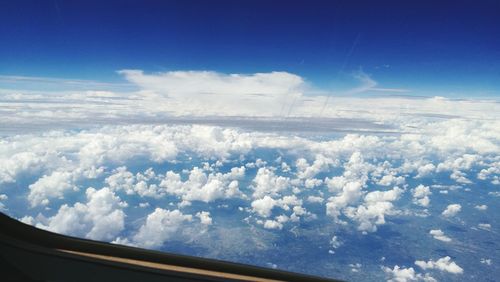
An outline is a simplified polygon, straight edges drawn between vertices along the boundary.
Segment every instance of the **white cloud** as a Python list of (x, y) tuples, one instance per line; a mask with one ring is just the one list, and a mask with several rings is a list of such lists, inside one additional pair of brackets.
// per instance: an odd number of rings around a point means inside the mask
[(195, 166), (189, 173), (189, 176), (187, 180), (183, 182), (180, 175), (172, 171), (168, 171), (158, 187), (164, 188), (167, 193), (179, 196), (186, 202), (196, 201), (211, 202), (220, 199), (239, 197), (243, 195), (238, 188), (238, 183), (237, 179), (241, 178), (244, 173), (245, 169), (241, 167), (237, 168), (233, 168), (230, 172), (223, 174), (218, 172), (214, 173), (205, 174), (203, 170)]
[(323, 203), (324, 201), (325, 200), (321, 197), (317, 196), (308, 196), (307, 201), (311, 203)]
[[(333, 97), (323, 112), (325, 96), (308, 96), (304, 78), (288, 73), (228, 74), (194, 71), (147, 74), (140, 71), (123, 71), (123, 75), (141, 89), (133, 94), (98, 90), (67, 93), (2, 93), (0, 104), (0, 181), (2, 193), (6, 193), (24, 179), (33, 179), (18, 195), (27, 194), (34, 206), (48, 204), (43, 212), (54, 216), (25, 217), (25, 221), (54, 230), (74, 235), (158, 248), (175, 235), (193, 217), (180, 211), (154, 210), (138, 230), (127, 238), (121, 238), (125, 217), (120, 197), (166, 197), (158, 202), (174, 207), (196, 201), (211, 203), (216, 200), (237, 198), (243, 213), (255, 213), (264, 228), (282, 229), (285, 225), (296, 235), (301, 231), (298, 221), (312, 216), (310, 212), (322, 207), (335, 222), (351, 221), (362, 232), (375, 231), (388, 215), (397, 215), (396, 200), (405, 193), (404, 200), (412, 197), (416, 204), (428, 207), (432, 190), (422, 185), (412, 190), (403, 185), (406, 179), (428, 177), (434, 173), (447, 173), (457, 184), (475, 182), (475, 178), (499, 185), (500, 104), (496, 101), (456, 100), (441, 98), (365, 97)], [(85, 187), (80, 180), (92, 178), (101, 183), (104, 174), (108, 188), (88, 192), (86, 201), (54, 208), (55, 199), (66, 197), (76, 186)], [(386, 270), (388, 277), (397, 281), (432, 280), (430, 276), (417, 273), (412, 268), (396, 267)], [(381, 90), (369, 76), (359, 75), (363, 85), (349, 93)], [(209, 212), (193, 210), (197, 228), (213, 223)], [(278, 162), (258, 159), (260, 151), (274, 150), (284, 157)], [(141, 166), (142, 162), (161, 167), (156, 171), (129, 171), (125, 168)], [(255, 231), (263, 228), (255, 228), (243, 234), (254, 237), (251, 246), (265, 245)], [(133, 204), (145, 207), (139, 211), (148, 211), (146, 200), (155, 208), (157, 200), (139, 199)], [(439, 229), (429, 231), (438, 241), (450, 239)], [(349, 132), (339, 138), (316, 133)], [(421, 262), (428, 269), (439, 269), (436, 262)], [(479, 223), (478, 227), (491, 231), (491, 224)], [(374, 183), (389, 188), (374, 192)], [(217, 240), (207, 240), (215, 246), (228, 244)], [(314, 133), (310, 135), (288, 134), (296, 131)], [(443, 216), (456, 214), (458, 209), (452, 209)], [(398, 184), (406, 189), (390, 189)], [(64, 128), (82, 128), (65, 132)], [(339, 242), (332, 239), (332, 249)], [(484, 210), (485, 205), (477, 205), (477, 209)], [(179, 169), (180, 161), (187, 166)], [(315, 178), (328, 173), (326, 178)], [(196, 123), (203, 125), (177, 125)]]
[(201, 212), (197, 212), (196, 215), (200, 220), (200, 222), (204, 225), (211, 225), (212, 223), (212, 218), (210, 216), (210, 212), (203, 211)]
[(418, 178), (427, 176), (435, 171), (436, 169), (435, 165), (431, 163), (426, 163), (428, 164), (423, 165), (418, 168), (418, 173), (416, 177)]
[(147, 99), (155, 101), (164, 99), (178, 107), (182, 107), (185, 112), (194, 113), (200, 109), (207, 113), (220, 114), (227, 112), (236, 114), (251, 114), (257, 112), (266, 115), (282, 115), (288, 113), (293, 105), (292, 101), (300, 98), (301, 93), (305, 86), (304, 80), (299, 76), (285, 72), (258, 73), (252, 74), (226, 74), (209, 71), (176, 71), (153, 74), (146, 74), (139, 70), (121, 70), (120, 74), (124, 75), (127, 80), (139, 86), (143, 95)]
[(397, 176), (397, 177), (391, 174), (386, 174), (388, 175), (385, 175), (376, 183), (383, 186), (397, 185), (401, 185), (405, 183), (405, 178), (402, 176)]
[(377, 225), (385, 224), (385, 215), (393, 213), (393, 204), (390, 202), (397, 200), (404, 190), (396, 187), (388, 191), (376, 191), (366, 194), (364, 201), (364, 204), (358, 206), (357, 208), (351, 207), (346, 208), (345, 212), (346, 216), (354, 220), (359, 223), (358, 230), (362, 231), (375, 232), (377, 229)]
[(272, 209), (277, 205), (277, 201), (266, 195), (264, 197), (260, 199), (254, 200), (251, 204), (253, 211), (259, 214), (260, 216), (265, 217), (269, 217), (271, 214)]
[(42, 228), (55, 232), (69, 235), (80, 236), (96, 240), (105, 240), (110, 241), (116, 237), (124, 228), (125, 213), (121, 209), (127, 205), (124, 201), (123, 203), (109, 188), (103, 188), (99, 190), (89, 187), (86, 191), (87, 203), (76, 202), (72, 207), (65, 204), (60, 207), (56, 215), (36, 223), (36, 226)]
[(30, 192), (28, 198), (32, 206), (43, 205), (47, 205), (49, 202), (49, 198), (62, 198), (65, 191), (77, 189), (73, 182), (73, 175), (68, 172), (62, 172), (56, 171), (49, 175), (45, 175), (34, 183), (29, 186)]
[(491, 228), (491, 224), (485, 223), (479, 223), (478, 226), (480, 229), (486, 230), (490, 230)]
[(116, 190), (124, 190), (126, 194), (134, 194), (134, 187), (135, 179), (134, 175), (130, 172), (129, 172), (125, 166), (120, 166), (122, 167), (119, 167), (114, 170), (112, 175), (108, 176), (105, 180), (105, 182), (111, 189)]
[(253, 196), (255, 198), (260, 198), (265, 195), (269, 195), (274, 196), (289, 187), (290, 183), (290, 179), (288, 177), (278, 176), (269, 168), (262, 167), (258, 169), (257, 173), (253, 181), (253, 187), (254, 191)]
[(414, 269), (412, 267), (406, 268), (395, 265), (393, 269), (392, 269), (388, 267), (382, 267), (383, 271), (385, 272), (388, 277), (388, 281), (393, 282), (400, 282), (419, 281), (436, 282), (437, 280), (432, 277), (428, 274), (423, 275), (419, 273), (416, 273)]
[(264, 228), (269, 229), (280, 229), (280, 231), (283, 227), (283, 224), (277, 221), (273, 220), (265, 220), (264, 224)]
[(461, 274), (463, 273), (463, 269), (454, 262), (453, 262), (449, 256), (448, 256), (441, 258), (436, 261), (430, 260), (426, 262), (424, 261), (418, 261), (420, 260), (415, 261), (415, 264), (424, 270), (431, 269), (436, 269), (442, 271), (444, 271), (455, 274)]
[(483, 264), (485, 264), (489, 266), (492, 265), (492, 260), (490, 259), (481, 258), (481, 261), (479, 261)]
[(330, 239), (330, 244), (332, 248), (336, 249), (340, 247), (343, 243), (341, 242), (337, 236), (333, 236), (331, 240)]
[[(327, 214), (337, 222), (348, 219), (360, 224), (363, 231), (372, 230), (395, 210), (391, 200), (367, 201), (373, 181), (382, 185), (392, 185), (409, 176), (424, 175), (432, 169), (429, 159), (438, 164), (440, 171), (461, 176), (454, 171), (468, 172), (468, 168), (477, 167), (486, 169), (477, 176), (493, 180), (495, 163), (499, 161), (493, 157), (500, 152), (497, 142), (499, 138), (497, 121), (482, 122), (475, 119), (442, 119), (430, 122), (420, 114), (432, 112), (434, 101), (403, 101), (411, 108), (415, 105), (424, 105), (423, 109), (412, 113), (412, 118), (394, 119), (393, 108), (380, 108), (376, 105), (366, 117), (361, 111), (356, 114), (400, 130), (401, 135), (347, 134), (343, 137), (325, 140), (271, 132), (247, 131), (236, 128), (198, 125), (127, 125), (96, 127), (92, 130), (70, 131), (53, 131), (41, 134), (3, 136), (0, 143), (0, 176), (2, 183), (12, 183), (27, 175), (36, 179), (32, 185), (31, 200), (39, 206), (54, 198), (61, 198), (78, 186), (80, 178), (96, 178), (107, 175), (106, 181), (112, 192), (151, 197), (175, 196), (186, 205), (193, 201), (211, 202), (221, 199), (253, 197), (251, 201), (262, 200), (267, 196), (275, 201), (270, 211), (266, 208), (252, 207), (257, 215), (271, 216), (274, 206), (284, 209), (283, 198), (292, 192), (306, 204), (323, 200)], [(204, 160), (212, 170), (188, 167), (187, 181), (177, 172), (172, 170), (149, 178), (150, 171), (133, 172), (120, 171), (120, 167), (139, 161), (152, 162), (156, 164), (173, 163), (181, 155)], [(250, 160), (258, 169), (250, 190), (240, 187), (247, 175), (243, 160), (247, 155), (261, 149), (284, 152), (288, 163), (299, 170), (286, 173), (267, 165), (264, 160)], [(427, 207), (430, 190), (416, 187), (413, 191), (417, 203)], [(306, 125), (317, 126), (323, 123), (303, 117), (285, 124), (296, 129)], [(474, 106), (469, 102), (464, 102), (467, 117), (475, 116), (477, 105), (492, 105), (485, 102)], [(218, 173), (218, 164), (239, 163), (230, 172)], [(346, 107), (361, 101), (341, 98), (337, 104)], [(264, 123), (277, 120), (249, 118), (245, 120)], [(314, 178), (321, 172), (328, 172), (328, 177), (323, 180)], [(342, 111), (337, 111), (340, 117), (353, 118)], [(289, 209), (301, 212), (301, 208), (291, 204)], [(457, 101), (437, 101), (455, 106)], [(94, 96), (112, 97), (110, 93), (101, 95), (94, 92)], [(299, 213), (291, 215), (291, 210), (286, 216), (297, 218)], [(79, 171), (64, 178), (70, 171)], [(321, 181), (328, 187), (328, 191), (322, 186)], [(377, 104), (389, 101), (382, 99)], [(467, 174), (471, 181), (474, 175)]]
[(500, 162), (496, 161), (489, 165), (489, 167), (481, 170), (477, 175), (478, 180), (479, 179), (484, 180), (490, 179), (492, 184), (496, 185), (500, 185)]
[(461, 211), (461, 205), (459, 204), (449, 204), (446, 209), (442, 212), (442, 215), (446, 217), (453, 217)]
[(180, 227), (182, 223), (192, 220), (192, 216), (184, 214), (178, 210), (172, 210), (172, 211), (159, 208), (156, 208), (152, 213), (148, 215), (145, 223), (141, 226), (139, 230), (132, 238), (134, 244), (138, 246), (149, 248), (156, 248), (162, 246)]
[(451, 238), (447, 237), (442, 230), (438, 229), (434, 230), (430, 230), (429, 234), (433, 236), (433, 238), (444, 242), (450, 242), (451, 240)]
[(419, 184), (413, 191), (414, 203), (424, 207), (428, 207), (430, 203), (430, 199), (429, 197), (432, 193), (429, 188), (428, 186), (423, 186), (425, 185)]
[(7, 211), (7, 209), (4, 203), (1, 202), (2, 201), (4, 201), (8, 199), (8, 196), (4, 194), (0, 194), (0, 206), (0, 211), (4, 211), (3, 212)]
[(330, 165), (334, 164), (334, 162), (331, 158), (327, 158), (322, 155), (317, 155), (312, 165), (309, 165), (306, 159), (302, 158), (297, 159), (296, 164), (297, 172), (297, 176), (302, 179), (311, 179), (319, 173), (328, 171)]
[(487, 210), (488, 206), (483, 204), (484, 205), (476, 205), (474, 208), (478, 210), (485, 211), (483, 210)]
[(283, 95), (302, 87), (304, 82), (302, 78), (296, 75), (284, 72), (258, 73), (249, 75), (235, 74), (225, 74), (209, 71), (176, 71), (153, 74), (145, 74), (139, 70), (123, 70), (118, 73), (123, 74), (128, 80), (144, 88), (156, 91), (173, 97), (189, 95), (211, 94), (232, 95), (258, 94), (273, 95)]

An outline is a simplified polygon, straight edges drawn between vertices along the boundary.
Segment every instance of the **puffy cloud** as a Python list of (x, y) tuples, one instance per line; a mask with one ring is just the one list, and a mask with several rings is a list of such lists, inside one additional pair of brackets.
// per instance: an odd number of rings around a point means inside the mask
[(157, 101), (166, 98), (168, 103), (182, 107), (185, 112), (193, 113), (200, 109), (211, 114), (222, 114), (227, 111), (236, 114), (252, 114), (258, 111), (262, 114), (278, 115), (288, 112), (293, 100), (300, 98), (301, 92), (305, 85), (303, 79), (299, 76), (285, 72), (258, 73), (246, 75), (242, 74), (225, 74), (209, 71), (175, 71), (153, 74), (147, 74), (139, 70), (123, 70), (119, 72), (127, 79), (140, 87), (142, 95), (147, 99)]
[(200, 220), (200, 222), (204, 225), (211, 225), (212, 223), (212, 218), (210, 216), (210, 212), (203, 211), (201, 212), (197, 212), (196, 215)]
[[(300, 221), (300, 216), (307, 215), (312, 215), (303, 206), (302, 208), (303, 201), (295, 196), (296, 195), (285, 196), (282, 198), (276, 200), (267, 195), (262, 198), (254, 200), (251, 204), (252, 208), (252, 211), (256, 213), (260, 216), (266, 218), (271, 216), (273, 208), (278, 207), (286, 211), (293, 211), (289, 219), (293, 221)], [(277, 221), (281, 223), (288, 221), (288, 216), (285, 221), (283, 216), (279, 216), (282, 218)], [(293, 206), (293, 208), (289, 207)]]
[[(249, 202), (252, 211), (266, 218), (272, 216), (274, 208), (284, 209), (289, 225), (308, 213), (310, 203), (324, 203), (327, 214), (339, 222), (343, 219), (352, 220), (361, 231), (375, 231), (378, 224), (384, 224), (386, 216), (394, 213), (395, 190), (373, 191), (372, 184), (391, 185), (403, 182), (405, 177), (417, 176), (423, 177), (438, 170), (429, 160), (437, 164), (440, 172), (450, 172), (459, 181), (460, 177), (474, 177), (468, 170), (484, 168), (476, 177), (494, 181), (496, 156), (498, 152), (498, 122), (492, 121), (489, 125), (480, 121), (447, 119), (429, 123), (419, 115), (393, 120), (384, 115), (391, 114), (374, 108), (367, 118), (374, 119), (380, 124), (388, 124), (401, 131), (400, 135), (351, 134), (328, 140), (294, 136), (272, 132), (262, 132), (202, 125), (145, 125), (109, 126), (79, 131), (55, 131), (50, 133), (5, 137), (0, 142), (0, 182), (11, 183), (28, 174), (36, 179), (30, 189), (32, 201), (41, 205), (45, 199), (60, 198), (79, 184), (77, 178), (94, 178), (106, 175), (106, 183), (112, 192), (151, 197), (174, 195), (185, 204), (194, 201), (212, 202), (216, 200), (238, 197)], [(132, 173), (121, 167), (139, 162), (154, 163), (173, 169), (171, 164), (182, 157), (188, 157), (198, 168), (188, 166), (186, 176), (172, 169), (160, 175), (151, 170)], [(232, 123), (235, 127), (256, 126), (267, 123), (289, 126), (293, 130), (308, 125), (317, 126), (325, 122), (330, 126), (330, 120), (322, 121), (306, 118), (283, 122), (274, 120), (249, 118)], [(292, 167), (277, 161), (278, 169), (268, 166), (265, 160), (251, 158), (259, 155), (261, 150), (277, 150)], [(418, 186), (412, 191), (416, 202), (424, 207), (429, 204), (430, 189)], [(328, 191), (315, 176), (325, 171), (329, 175), (324, 181)], [(249, 190), (239, 186), (250, 182), (254, 170), (258, 170)], [(81, 228), (81, 235), (88, 233), (88, 222)], [(255, 169), (246, 168), (243, 164), (252, 162)], [(237, 163), (229, 172), (226, 165)], [(220, 119), (212, 122), (217, 124), (229, 121)], [(283, 224), (284, 217), (273, 221)], [(63, 177), (73, 170), (80, 172)], [(223, 165), (225, 173), (217, 172)], [(195, 162), (207, 162), (207, 167)], [(340, 98), (340, 104), (349, 102)], [(293, 191), (295, 199), (290, 196)], [(76, 208), (68, 205), (68, 209)]]
[(19, 137), (14, 137), (13, 141), (7, 140), (0, 140), (0, 184), (5, 183), (10, 183), (15, 182), (19, 174), (41, 172), (57, 167), (67, 165), (67, 160), (61, 158), (52, 150), (48, 150), (49, 144), (42, 143), (42, 147), (43, 151), (34, 150), (33, 146), (39, 141), (29, 135), (27, 140), (18, 140)]
[(477, 178), (483, 180), (491, 179), (491, 183), (495, 185), (499, 185), (500, 183), (500, 162), (496, 161), (489, 165), (489, 167), (481, 170), (477, 175)]
[(124, 190), (126, 194), (133, 194), (134, 192), (135, 176), (130, 172), (126, 170), (128, 169), (124, 166), (123, 166), (116, 168), (113, 172), (113, 174), (109, 176), (105, 179), (105, 183), (107, 183), (111, 189), (116, 190)]
[(208, 71), (176, 71), (153, 74), (145, 74), (139, 70), (123, 70), (119, 72), (124, 75), (127, 79), (146, 89), (150, 89), (174, 97), (182, 97), (188, 95), (198, 96), (202, 94), (241, 95), (259, 94), (276, 95), (283, 95), (288, 93), (292, 90), (296, 90), (302, 87), (303, 81), (299, 76), (284, 72), (258, 73), (250, 75), (232, 74), (227, 75), (220, 73)]
[(419, 273), (416, 273), (414, 269), (412, 267), (406, 268), (395, 265), (393, 269), (392, 269), (388, 267), (382, 267), (383, 271), (387, 274), (388, 278), (388, 281), (393, 282), (398, 282), (419, 281), (436, 282), (437, 280), (432, 277), (428, 274), (423, 275)]
[(377, 225), (385, 224), (385, 214), (393, 214), (393, 205), (391, 202), (398, 199), (403, 191), (402, 189), (395, 187), (394, 189), (387, 191), (376, 191), (368, 193), (365, 197), (364, 204), (357, 207), (358, 208), (350, 207), (346, 208), (345, 215), (359, 223), (358, 230), (363, 231), (373, 232), (377, 230)]
[(483, 204), (484, 205), (476, 205), (474, 208), (478, 210), (485, 211), (483, 210), (487, 210), (488, 206)]
[(4, 211), (3, 212), (7, 211), (7, 210), (4, 203), (1, 202), (2, 201), (4, 201), (8, 199), (8, 196), (4, 194), (0, 194), (0, 206), (0, 211)]
[(491, 228), (491, 224), (485, 223), (479, 223), (478, 226), (478, 228), (485, 230), (490, 230)]
[(397, 176), (397, 177), (391, 174), (386, 174), (388, 175), (385, 175), (376, 183), (383, 186), (398, 185), (400, 185), (405, 183), (405, 178), (402, 176)]
[(426, 262), (424, 261), (418, 261), (420, 260), (415, 261), (415, 264), (424, 270), (431, 269), (436, 269), (442, 271), (444, 271), (455, 274), (461, 274), (463, 273), (463, 269), (454, 262), (453, 262), (449, 256), (448, 256), (441, 258), (436, 261), (430, 260)]
[(272, 209), (277, 205), (277, 201), (266, 195), (264, 197), (260, 199), (254, 200), (251, 204), (253, 211), (259, 214), (260, 216), (265, 217), (269, 217), (271, 214)]
[(418, 178), (427, 176), (428, 175), (432, 173), (436, 170), (436, 166), (435, 165), (431, 163), (427, 163), (427, 164), (421, 166), (417, 169), (418, 173), (416, 177)]
[[(368, 179), (368, 173), (373, 170), (373, 166), (364, 162), (363, 155), (359, 152), (353, 152), (346, 163), (344, 165), (344, 174), (340, 177), (335, 177), (331, 179), (326, 179), (327, 186), (329, 187), (332, 192), (336, 193), (336, 195), (329, 198), (326, 207), (326, 214), (334, 218), (335, 221), (339, 221), (339, 217), (341, 214), (341, 210), (348, 206), (356, 203), (362, 197), (362, 189)], [(351, 215), (354, 213), (351, 209)], [(361, 214), (365, 212), (360, 210)]]
[(309, 189), (319, 186), (323, 184), (323, 180), (314, 178), (309, 178), (311, 179), (306, 179), (304, 182), (304, 186)]
[(311, 203), (323, 203), (324, 199), (322, 197), (316, 196), (308, 196), (307, 201)]
[(241, 178), (245, 171), (244, 167), (234, 168), (231, 171), (225, 174), (219, 173), (220, 172), (206, 174), (203, 170), (195, 166), (189, 173), (189, 176), (187, 180), (183, 182), (180, 175), (174, 172), (170, 171), (167, 172), (158, 187), (164, 188), (167, 193), (179, 196), (186, 202), (196, 201), (211, 202), (220, 199), (238, 197), (242, 196), (241, 192), (238, 188), (238, 181), (234, 179)]
[(489, 266), (493, 264), (492, 263), (491, 259), (481, 258), (480, 262), (483, 264), (485, 264)]
[(159, 208), (156, 208), (152, 213), (148, 215), (145, 223), (141, 226), (139, 230), (132, 238), (135, 245), (148, 248), (156, 248), (162, 246), (180, 227), (182, 223), (192, 220), (192, 216), (183, 214), (180, 210), (172, 210), (172, 211)]
[(124, 228), (125, 213), (121, 209), (127, 205), (124, 201), (123, 203), (109, 188), (103, 188), (99, 190), (89, 187), (86, 191), (87, 203), (76, 202), (72, 207), (65, 204), (60, 207), (56, 215), (36, 223), (36, 226), (42, 228), (55, 232), (69, 235), (80, 236), (96, 240), (106, 240), (110, 241), (116, 237)]
[(269, 195), (273, 196), (284, 190), (290, 186), (290, 181), (289, 177), (277, 176), (271, 169), (263, 167), (264, 168), (259, 168), (255, 177), (253, 180), (253, 187), (254, 191), (253, 196), (255, 198), (260, 198), (265, 195)]
[(446, 209), (442, 212), (442, 215), (446, 217), (452, 217), (459, 213), (461, 210), (461, 205), (459, 204), (449, 204)]
[(65, 191), (69, 190), (73, 190), (77, 189), (73, 182), (73, 177), (71, 173), (65, 172), (56, 171), (49, 175), (45, 175), (38, 180), (34, 183), (29, 186), (30, 192), (28, 198), (32, 206), (43, 205), (47, 205), (49, 202), (49, 198), (62, 198)]
[(107, 183), (112, 190), (119, 191), (124, 191), (128, 195), (138, 194), (140, 197), (144, 197), (161, 198), (166, 194), (165, 190), (160, 187), (155, 183), (149, 183), (152, 181), (158, 181), (160, 178), (156, 174), (152, 168), (147, 169), (142, 173), (133, 174), (127, 170), (126, 166), (122, 166), (115, 169), (112, 174), (105, 179), (105, 183)]
[(326, 214), (333, 217), (337, 222), (341, 210), (351, 204), (355, 203), (361, 197), (362, 193), (362, 184), (358, 182), (348, 182), (343, 188), (342, 192), (337, 196), (329, 198), (326, 207)]
[(414, 203), (424, 207), (428, 207), (430, 203), (430, 199), (429, 197), (432, 193), (429, 188), (428, 186), (423, 186), (425, 185), (419, 184), (413, 191)]
[(336, 249), (340, 247), (343, 243), (341, 242), (337, 236), (333, 236), (331, 240), (330, 239), (330, 244), (332, 248)]
[(311, 179), (319, 173), (328, 171), (330, 165), (334, 164), (333, 160), (322, 155), (317, 155), (312, 165), (310, 165), (305, 158), (299, 158), (296, 162), (297, 176), (302, 179)]
[(283, 228), (283, 224), (277, 221), (273, 220), (265, 220), (264, 224), (264, 228), (269, 229), (281, 229)]
[(444, 242), (450, 242), (451, 240), (451, 238), (447, 237), (442, 230), (438, 229), (434, 230), (430, 230), (429, 234), (433, 236), (433, 238)]

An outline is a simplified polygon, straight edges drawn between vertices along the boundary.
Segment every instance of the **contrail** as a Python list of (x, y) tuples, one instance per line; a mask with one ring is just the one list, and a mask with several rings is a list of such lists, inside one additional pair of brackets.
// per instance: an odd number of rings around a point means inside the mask
[(345, 68), (349, 62), (352, 55), (359, 42), (359, 40), (361, 35), (362, 34), (358, 33), (348, 53), (347, 54), (342, 66), (340, 70), (340, 72), (343, 72)]
[(293, 107), (297, 99), (297, 95), (291, 104), (288, 111), (286, 118), (288, 118), (290, 115)]
[[(339, 72), (343, 72), (346, 66), (350, 60), (350, 58), (352, 55), (355, 49), (358, 44), (361, 35), (362, 34), (358, 33), (351, 46), (347, 54), (340, 70), (339, 71)], [(322, 117), (324, 111), (329, 102), (331, 95), (328, 95), (325, 99), (325, 101), (320, 112), (319, 117)]]

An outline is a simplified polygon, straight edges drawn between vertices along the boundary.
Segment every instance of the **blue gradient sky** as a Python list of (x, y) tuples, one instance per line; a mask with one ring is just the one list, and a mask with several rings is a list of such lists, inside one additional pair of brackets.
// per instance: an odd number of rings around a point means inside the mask
[(499, 96), (500, 90), (500, 1), (494, 1), (66, 1), (22, 1), (3, 1), (0, 5), (0, 75), (40, 76), (115, 82), (124, 80), (116, 71), (122, 69), (140, 69), (150, 72), (174, 70), (211, 70), (228, 73), (247, 73), (277, 71), (286, 71), (301, 75), (317, 87), (327, 90), (352, 84), (352, 74), (361, 70), (378, 82), (381, 87), (410, 89), (412, 94)]

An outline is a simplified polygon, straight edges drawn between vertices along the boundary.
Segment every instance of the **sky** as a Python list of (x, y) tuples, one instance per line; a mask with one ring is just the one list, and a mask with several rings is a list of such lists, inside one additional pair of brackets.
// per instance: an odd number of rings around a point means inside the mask
[(59, 233), (91, 239), (357, 281), (450, 281), (495, 280), (500, 274), (500, 250), (500, 200), (500, 1), (321, 1), (0, 1), (0, 210), (24, 222)]
[(486, 96), (498, 96), (500, 91), (500, 17), (500, 1), (351, 1), (59, 1), (21, 1), (2, 2), (0, 12), (0, 82), (1, 89), (27, 86), (26, 80), (6, 81), (5, 76), (90, 80), (102, 83), (128, 83), (120, 69), (138, 69), (148, 73), (199, 70), (230, 74), (235, 73), (246, 74), (282, 71), (298, 75), (315, 88), (333, 92), (354, 87), (358, 83), (360, 73), (376, 81), (378, 87), (404, 90), (409, 95), (463, 97)]

